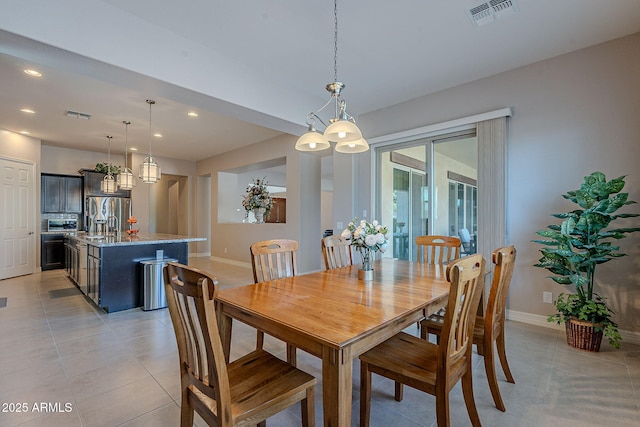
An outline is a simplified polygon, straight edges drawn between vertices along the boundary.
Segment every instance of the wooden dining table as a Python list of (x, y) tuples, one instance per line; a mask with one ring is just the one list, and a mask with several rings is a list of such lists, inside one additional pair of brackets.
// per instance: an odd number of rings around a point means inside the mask
[(370, 281), (359, 280), (357, 265), (254, 284), (219, 290), (216, 305), (220, 331), (227, 358), (230, 352), (232, 319), (236, 319), (322, 359), (323, 416), (325, 426), (351, 426), (353, 359), (423, 318), (446, 306), (449, 289), (444, 267), (384, 258), (373, 263), (375, 277)]

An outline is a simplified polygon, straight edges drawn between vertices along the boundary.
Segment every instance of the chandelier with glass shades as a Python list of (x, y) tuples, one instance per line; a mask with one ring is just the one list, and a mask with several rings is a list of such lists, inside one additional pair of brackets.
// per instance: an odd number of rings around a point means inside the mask
[(110, 153), (110, 147), (112, 136), (108, 135), (107, 137), (108, 141), (108, 158), (107, 173), (103, 179), (101, 183), (101, 191), (108, 194), (112, 194), (116, 192), (116, 182), (112, 173), (112, 167)]
[[(336, 142), (335, 151), (342, 153), (359, 153), (367, 151), (369, 147), (353, 117), (347, 113), (345, 100), (340, 97), (345, 85), (337, 80), (337, 70), (338, 30), (337, 0), (334, 0), (334, 81), (326, 85), (326, 89), (331, 95), (329, 101), (320, 108), (306, 117), (306, 123), (309, 130), (297, 140), (295, 148), (300, 151), (321, 151), (330, 147), (330, 142)], [(317, 114), (333, 103), (335, 107), (335, 116), (329, 119), (329, 126)], [(323, 133), (318, 132), (315, 127), (316, 121), (321, 123), (325, 129)]]
[(125, 124), (125, 146), (124, 163), (124, 167), (121, 172), (117, 176), (117, 182), (120, 189), (125, 190), (131, 190), (135, 185), (135, 178), (130, 168), (129, 169), (127, 164), (128, 150), (128, 126), (132, 122), (124, 120), (122, 124)]
[(148, 183), (156, 183), (161, 177), (161, 170), (157, 163), (154, 160), (151, 153), (151, 141), (152, 137), (151, 118), (151, 108), (155, 101), (151, 100), (146, 100), (149, 106), (149, 155), (145, 158), (143, 162), (140, 166), (139, 172), (139, 176), (143, 182)]

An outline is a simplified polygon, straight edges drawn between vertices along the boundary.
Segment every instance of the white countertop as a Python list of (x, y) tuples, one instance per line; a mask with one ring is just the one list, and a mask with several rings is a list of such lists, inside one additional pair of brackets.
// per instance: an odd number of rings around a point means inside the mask
[(80, 242), (100, 247), (105, 247), (131, 245), (143, 245), (169, 243), (179, 243), (199, 241), (206, 241), (205, 237), (198, 237), (157, 233), (141, 233), (129, 236), (126, 232), (119, 235), (113, 235), (103, 236), (91, 235), (85, 232), (79, 232), (77, 233), (67, 233), (67, 236)]

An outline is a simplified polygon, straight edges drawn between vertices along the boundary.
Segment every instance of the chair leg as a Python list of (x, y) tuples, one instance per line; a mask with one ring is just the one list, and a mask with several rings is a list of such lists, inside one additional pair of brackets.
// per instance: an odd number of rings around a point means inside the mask
[(421, 339), (428, 340), (428, 328), (425, 326), (424, 326), (420, 328), (420, 335)]
[(403, 400), (403, 384), (400, 382), (396, 381), (395, 384), (395, 392), (394, 394), (395, 400), (399, 402)]
[(361, 361), (360, 380), (360, 427), (369, 427), (370, 417), (371, 384), (371, 372), (367, 363)]
[(449, 395), (448, 391), (445, 384), (444, 385), (445, 381), (440, 381), (440, 383), (436, 384), (436, 404), (437, 426), (440, 427), (449, 427), (450, 425)]
[(505, 348), (505, 340), (504, 331), (501, 331), (496, 340), (497, 348), (498, 355), (501, 363), (502, 368), (504, 372), (508, 382), (515, 383), (514, 378), (510, 370), (507, 360)]
[(258, 330), (257, 332), (256, 345), (256, 350), (263, 349), (264, 339), (264, 334), (263, 332)]
[(186, 388), (187, 387), (183, 387), (182, 393), (181, 404), (181, 419), (180, 423), (181, 427), (192, 427), (193, 425), (194, 413), (194, 409), (189, 402), (188, 397), (188, 392)]
[(504, 403), (501, 396), (496, 374), (494, 355), (493, 346), (488, 344), (485, 347), (484, 362), (486, 374), (489, 386), (495, 405), (498, 409), (504, 412), (506, 411)]
[(477, 410), (474, 398), (472, 380), (472, 372), (470, 364), (467, 371), (463, 376), (461, 380), (464, 399), (472, 426), (477, 427), (481, 427), (481, 424)]
[(293, 366), (297, 366), (297, 356), (296, 347), (290, 344), (287, 344), (287, 362)]
[(308, 387), (306, 394), (306, 398), (301, 401), (302, 427), (315, 427), (314, 399), (314, 387)]

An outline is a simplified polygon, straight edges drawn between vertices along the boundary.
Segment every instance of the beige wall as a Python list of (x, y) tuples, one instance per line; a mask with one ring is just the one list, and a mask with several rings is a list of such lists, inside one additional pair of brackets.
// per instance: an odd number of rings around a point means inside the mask
[[(322, 233), (320, 219), (321, 202), (320, 187), (320, 158), (315, 156), (299, 152), (294, 149), (296, 137), (285, 135), (197, 162), (197, 176), (211, 176), (211, 256), (215, 259), (222, 259), (250, 266), (249, 246), (254, 242), (262, 240), (282, 238), (297, 240), (299, 244), (299, 268), (301, 272), (312, 271), (321, 269), (321, 258), (316, 256), (319, 250)], [(218, 220), (218, 172), (239, 169), (254, 164), (282, 158), (286, 157), (287, 218), (287, 222), (280, 224), (271, 223), (263, 224), (233, 223)], [(225, 200), (225, 202), (240, 206), (242, 193), (238, 192), (236, 200)]]
[[(544, 323), (544, 316), (554, 312), (553, 306), (542, 302), (542, 291), (553, 291), (554, 298), (566, 289), (548, 279), (546, 270), (531, 267), (539, 257), (539, 245), (530, 242), (537, 237), (535, 231), (556, 221), (549, 214), (573, 209), (573, 205), (560, 196), (567, 191), (578, 188), (584, 176), (596, 170), (602, 171), (609, 179), (627, 174), (626, 187), (632, 200), (640, 201), (640, 123), (638, 119), (640, 92), (638, 72), (640, 68), (640, 34), (616, 40), (433, 94), (359, 117), (359, 124), (368, 138), (380, 136), (511, 106), (515, 114), (511, 117), (507, 159), (507, 240), (518, 248), (518, 258), (509, 297), (509, 308), (514, 316), (527, 320)], [(640, 338), (640, 232), (620, 242), (622, 250), (631, 255), (599, 267), (597, 274), (597, 289), (610, 300), (621, 329)], [(371, 155), (358, 160), (360, 180), (371, 180)], [(638, 218), (621, 221), (624, 226), (638, 225)], [(360, 198), (358, 210), (368, 206), (366, 199)], [(335, 186), (336, 200), (340, 199), (340, 187)], [(640, 211), (637, 204), (627, 211)], [(366, 182), (358, 191), (365, 194)]]

